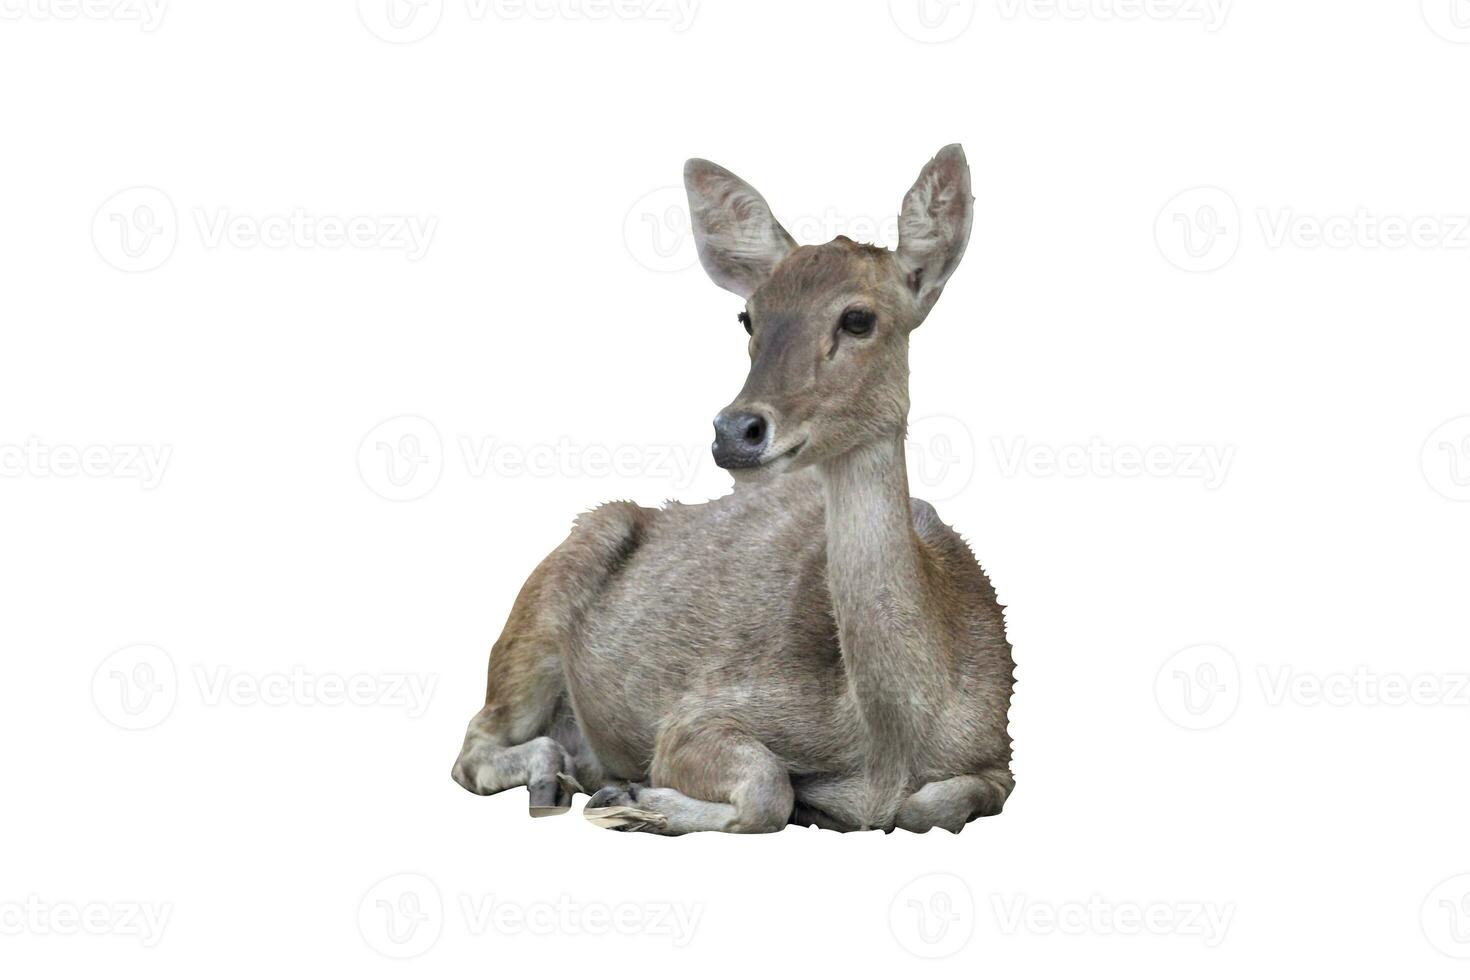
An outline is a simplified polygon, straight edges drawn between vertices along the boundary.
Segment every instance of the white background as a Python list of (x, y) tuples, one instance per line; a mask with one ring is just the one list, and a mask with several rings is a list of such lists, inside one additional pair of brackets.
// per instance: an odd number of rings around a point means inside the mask
[[(1470, 7), (1463, 0), (1307, 2), (925, 0), (801, 3), (640, 0), (532, 0), (532, 9), (434, 0), (389, 22), (385, 3), (132, 3), (2, 0), (4, 182), (0, 192), (0, 578), (6, 673), (0, 692), (6, 831), (0, 874), (0, 955), (13, 976), (350, 973), (354, 976), (809, 973), (1053, 976), (1095, 971), (1157, 977), (1348, 971), (1458, 977), (1470, 952), (1466, 655), (1470, 474), (1466, 84), (1470, 77)], [(522, 789), (477, 799), (448, 779), (466, 721), (482, 702), (486, 654), (523, 579), (582, 510), (609, 498), (706, 500), (730, 485), (708, 458), (709, 419), (738, 389), (747, 367), (738, 304), (696, 268), (677, 184), (685, 157), (709, 156), (753, 182), (803, 242), (845, 233), (891, 243), (892, 215), (923, 162), (952, 140), (966, 145), (978, 200), (969, 254), (912, 349), (915, 484), (972, 543), (1006, 603), (1019, 674), (1012, 716), (1017, 789), (1004, 814), (951, 835), (616, 836), (572, 815), (529, 821)]]

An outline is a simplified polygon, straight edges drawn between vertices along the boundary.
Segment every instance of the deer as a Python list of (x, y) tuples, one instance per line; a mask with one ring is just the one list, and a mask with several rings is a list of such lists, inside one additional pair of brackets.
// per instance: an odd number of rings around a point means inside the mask
[(650, 508), (619, 500), (588, 511), (526, 581), (490, 654), (485, 705), (471, 720), (451, 777), (470, 792), (485, 796), (525, 785), (533, 817), (567, 812), (578, 793), (591, 793), (582, 813), (600, 828), (674, 836), (697, 832), (766, 833), (794, 824), (839, 831), (961, 831), (972, 819), (999, 813), (1014, 787), (1008, 719), (1015, 669), (996, 592), (965, 541), (926, 502), (910, 497), (905, 458), (910, 336), (927, 319), (967, 248), (974, 206), (967, 160), (954, 143), (932, 157), (902, 201), (894, 250), (837, 237), (822, 245), (797, 245), (755, 189), (719, 164), (691, 158), (683, 169), (696, 252), (710, 279), (741, 298), (751, 368), (743, 389), (714, 419), (713, 458), (734, 477), (734, 491), (710, 502)]

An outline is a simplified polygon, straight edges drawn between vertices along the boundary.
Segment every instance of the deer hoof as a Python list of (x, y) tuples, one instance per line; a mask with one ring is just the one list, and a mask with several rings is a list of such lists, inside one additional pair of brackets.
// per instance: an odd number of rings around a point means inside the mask
[(584, 816), (594, 825), (608, 829), (623, 831), (664, 831), (667, 827), (667, 817), (659, 812), (641, 809), (636, 806), (636, 787), (630, 784), (627, 788), (616, 786), (607, 786), (600, 789), (591, 797), (583, 811)]

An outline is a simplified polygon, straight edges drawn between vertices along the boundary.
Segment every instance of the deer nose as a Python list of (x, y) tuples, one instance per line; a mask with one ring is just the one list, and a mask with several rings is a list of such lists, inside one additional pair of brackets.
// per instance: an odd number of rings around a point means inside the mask
[(715, 438), (712, 449), (716, 464), (723, 468), (732, 469), (751, 467), (759, 464), (761, 455), (768, 443), (770, 425), (764, 417), (755, 413), (743, 411), (725, 411), (714, 419)]

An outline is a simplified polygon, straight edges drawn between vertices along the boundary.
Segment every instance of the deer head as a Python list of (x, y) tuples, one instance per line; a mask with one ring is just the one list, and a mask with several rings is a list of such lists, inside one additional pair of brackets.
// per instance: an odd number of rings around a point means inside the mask
[(927, 164), (902, 201), (898, 248), (893, 251), (839, 237), (825, 244), (799, 247), (774, 217), (764, 198), (740, 178), (712, 162), (693, 158), (685, 165), (685, 181), (699, 258), (712, 281), (745, 299), (739, 319), (749, 334), (750, 373), (740, 394), (715, 419), (714, 457), (726, 469), (765, 467), (780, 470), (816, 463), (905, 430), (908, 408), (908, 344), (910, 332), (925, 319), (963, 255), (971, 226), (973, 205), (968, 167), (961, 146), (952, 143)]

